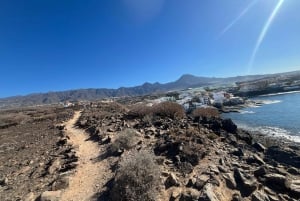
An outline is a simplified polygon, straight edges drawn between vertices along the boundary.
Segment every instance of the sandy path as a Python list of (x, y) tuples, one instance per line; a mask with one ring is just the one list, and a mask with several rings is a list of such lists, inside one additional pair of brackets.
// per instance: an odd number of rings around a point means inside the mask
[(104, 160), (99, 162), (94, 162), (96, 161), (92, 159), (96, 159), (101, 151), (101, 147), (96, 143), (92, 141), (88, 140), (89, 136), (83, 130), (75, 128), (74, 125), (80, 116), (80, 112), (75, 112), (74, 116), (71, 120), (66, 123), (66, 133), (70, 138), (70, 140), (76, 148), (76, 153), (79, 158), (78, 165), (75, 174), (72, 176), (70, 178), (69, 188), (64, 191), (61, 200), (64, 201), (86, 201), (95, 200), (95, 198), (92, 198), (96, 193), (100, 191), (105, 184), (107, 180), (108, 175), (110, 172), (107, 161)]

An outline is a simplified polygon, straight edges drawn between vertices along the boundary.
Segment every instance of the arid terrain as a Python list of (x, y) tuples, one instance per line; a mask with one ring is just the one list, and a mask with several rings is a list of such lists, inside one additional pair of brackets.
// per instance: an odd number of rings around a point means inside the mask
[(199, 110), (187, 115), (180, 105), (170, 102), (165, 102), (150, 106), (146, 104), (122, 101), (122, 104), (114, 102), (95, 102), (85, 107), (69, 108), (61, 108), (47, 107), (1, 111), (0, 119), (0, 200), (21, 200), (25, 201), (38, 200), (60, 200), (64, 201), (73, 200), (137, 200), (224, 201), (252, 200), (257, 201), (295, 201), (300, 199), (300, 150), (299, 145), (291, 142), (268, 141), (253, 137), (245, 131), (238, 129), (232, 121), (227, 119), (221, 119), (215, 110)]

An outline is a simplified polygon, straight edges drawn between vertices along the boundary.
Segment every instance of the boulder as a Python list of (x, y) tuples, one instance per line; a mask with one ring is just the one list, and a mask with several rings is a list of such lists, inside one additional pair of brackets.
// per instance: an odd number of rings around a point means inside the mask
[(223, 120), (222, 121), (222, 129), (224, 129), (226, 131), (230, 133), (234, 133), (233, 134), (237, 133), (237, 125), (233, 123), (234, 122), (230, 119), (225, 119)]
[(62, 195), (62, 191), (47, 191), (43, 192), (40, 196), (40, 199), (38, 200), (43, 201), (60, 201), (61, 195)]

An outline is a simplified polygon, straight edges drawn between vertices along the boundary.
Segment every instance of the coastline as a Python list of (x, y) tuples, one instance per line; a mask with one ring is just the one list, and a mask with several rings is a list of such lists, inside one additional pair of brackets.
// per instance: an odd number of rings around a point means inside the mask
[[(299, 146), (300, 140), (300, 134), (299, 130), (291, 130), (285, 127), (280, 126), (266, 124), (264, 125), (258, 124), (260, 125), (255, 126), (255, 121), (250, 123), (245, 121), (239, 121), (239, 119), (233, 119), (234, 123), (238, 125), (238, 129), (239, 128), (248, 132), (252, 134), (254, 138), (256, 138), (260, 141), (271, 143), (280, 144), (280, 142), (284, 142), (286, 144), (297, 143)], [(253, 114), (253, 116), (246, 116), (245, 118), (249, 120), (254, 117), (256, 112), (263, 112), (259, 109), (255, 109), (251, 110), (250, 108), (264, 107), (265, 105), (281, 103), (284, 100), (274, 100), (273, 96), (278, 96), (292, 94), (300, 93), (300, 91), (292, 91), (290, 92), (285, 92), (273, 94), (269, 94), (261, 95), (245, 100), (245, 104), (234, 106), (224, 106), (221, 111), (226, 118), (233, 118), (229, 116), (231, 115), (226, 115), (226, 113), (238, 113), (242, 115), (244, 114), (246, 115)], [(270, 97), (270, 100), (264, 100), (259, 98), (267, 98)], [(232, 116), (240, 116), (234, 114)]]

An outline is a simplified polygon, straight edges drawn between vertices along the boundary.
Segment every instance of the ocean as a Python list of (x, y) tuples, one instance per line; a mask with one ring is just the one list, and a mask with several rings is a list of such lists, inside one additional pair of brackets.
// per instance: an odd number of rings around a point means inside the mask
[(283, 93), (265, 95), (252, 98), (254, 100), (260, 100), (265, 103), (261, 106), (249, 107), (241, 110), (241, 113), (227, 113), (221, 115), (226, 118), (230, 118), (241, 128), (252, 131), (258, 131), (263, 134), (273, 136), (285, 137), (286, 138), (300, 143), (300, 91), (295, 92)]

